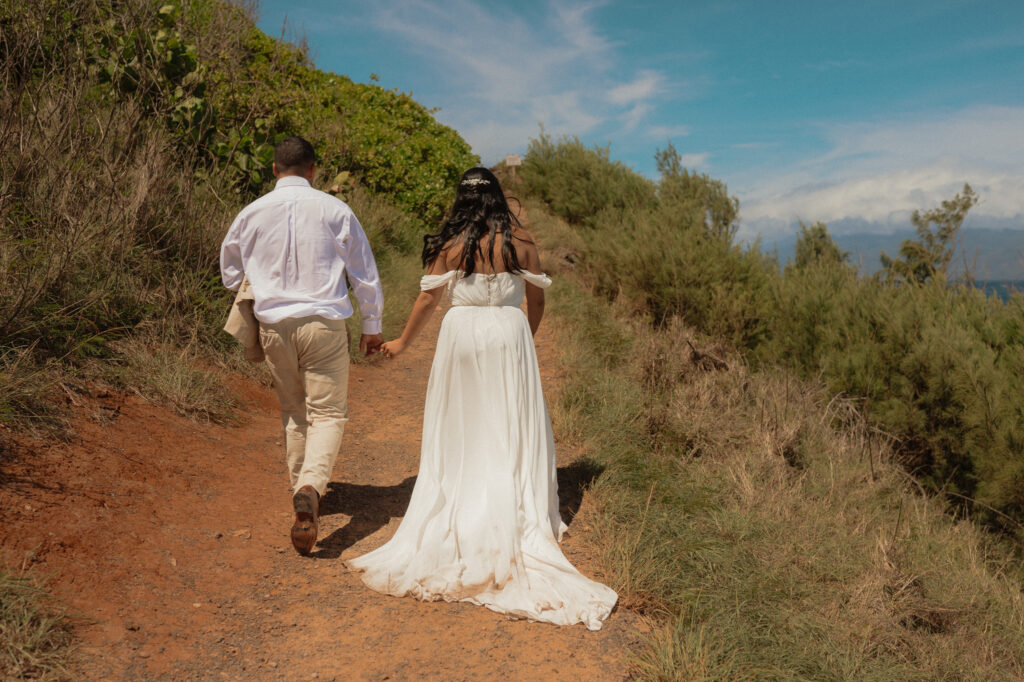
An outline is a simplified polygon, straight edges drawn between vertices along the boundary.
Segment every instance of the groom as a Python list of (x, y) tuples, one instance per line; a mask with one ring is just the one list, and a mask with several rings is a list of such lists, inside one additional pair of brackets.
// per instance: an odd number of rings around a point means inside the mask
[(336, 461), (347, 416), (347, 392), (349, 360), (347, 318), (353, 314), (345, 276), (358, 300), (362, 321), (361, 351), (370, 356), (381, 346), (382, 287), (368, 239), (351, 209), (344, 202), (311, 187), (316, 158), (311, 144), (299, 136), (281, 140), (274, 152), (273, 172), (277, 180), (274, 190), (246, 206), (235, 218), (222, 244), (220, 258), (223, 285), (235, 291), (247, 276), (254, 295), (253, 312), (260, 325), (260, 339), (280, 402), (295, 514), (291, 537), (294, 548), (303, 556), (311, 552), (317, 539), (319, 506)]

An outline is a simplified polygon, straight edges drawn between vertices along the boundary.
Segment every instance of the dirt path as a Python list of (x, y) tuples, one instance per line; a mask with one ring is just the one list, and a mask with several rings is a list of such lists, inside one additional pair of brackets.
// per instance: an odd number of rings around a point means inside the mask
[[(237, 385), (250, 419), (241, 427), (200, 426), (129, 396), (80, 397), (72, 443), (41, 445), (22, 440), (0, 458), (0, 548), (6, 561), (35, 564), (53, 575), (53, 590), (83, 617), (84, 675), (97, 679), (280, 679), (461, 680), (518, 679), (617, 680), (626, 676), (625, 651), (636, 643), (637, 618), (618, 608), (600, 632), (513, 620), (478, 606), (397, 599), (370, 591), (342, 563), (380, 545), (392, 535), (407, 505), (417, 470), (423, 397), (441, 314), (436, 313), (416, 346), (396, 361), (352, 367), (349, 424), (326, 502), (319, 543), (311, 558), (295, 555), (288, 538), (291, 512), (276, 400), (270, 390), (246, 381)], [(559, 479), (563, 518), (571, 524), (562, 549), (584, 573), (600, 578), (587, 543), (587, 471), (560, 450)], [(543, 324), (537, 340), (543, 382), (550, 402), (559, 384), (551, 334)]]

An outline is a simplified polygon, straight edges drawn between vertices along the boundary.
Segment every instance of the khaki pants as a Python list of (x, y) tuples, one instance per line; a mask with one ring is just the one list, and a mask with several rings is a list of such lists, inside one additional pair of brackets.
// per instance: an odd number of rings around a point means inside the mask
[(285, 429), (287, 461), (293, 491), (310, 484), (322, 497), (326, 491), (340, 447), (347, 414), (347, 393), (349, 368), (348, 333), (345, 320), (332, 320), (316, 316), (301, 318), (290, 318), (274, 324), (260, 323), (260, 339), (281, 405), (282, 421)]

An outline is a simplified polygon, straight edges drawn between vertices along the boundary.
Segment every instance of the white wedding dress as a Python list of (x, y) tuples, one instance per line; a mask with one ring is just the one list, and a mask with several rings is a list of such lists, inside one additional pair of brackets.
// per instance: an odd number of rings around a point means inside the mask
[(552, 282), (547, 276), (529, 273), (464, 274), (454, 271), (421, 279), (422, 291), (446, 285), (452, 306), (442, 322), (427, 390), (419, 472), (406, 514), (392, 539), (376, 550), (348, 562), (349, 567), (363, 572), (362, 579), (371, 589), (397, 596), (409, 595), (425, 600), (468, 601), (509, 615), (564, 625), (582, 623), (591, 630), (598, 630), (618, 599), (615, 591), (580, 574), (563, 555), (557, 543), (566, 529), (558, 510), (554, 440), (541, 386), (536, 355), (528, 322), (521, 308), (526, 281), (545, 289)]

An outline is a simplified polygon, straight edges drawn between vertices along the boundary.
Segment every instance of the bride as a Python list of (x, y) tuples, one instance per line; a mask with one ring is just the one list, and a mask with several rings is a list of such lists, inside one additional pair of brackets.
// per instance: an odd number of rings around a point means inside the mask
[[(552, 281), (541, 272), (536, 245), (510, 210), (497, 179), (486, 167), (465, 171), (454, 202), (439, 232), (425, 237), (423, 260), (429, 269), (401, 337), (380, 347), (386, 358), (400, 355), (413, 341), (445, 293), (452, 304), (441, 326), (427, 390), (420, 467), (408, 510), (392, 539), (376, 550), (348, 562), (370, 588), (389, 594), (429, 600), (466, 601), (509, 615), (564, 625), (582, 623), (591, 630), (599, 629), (617, 600), (615, 591), (580, 574), (563, 555), (557, 543), (566, 528), (559, 515), (553, 435), (541, 387), (533, 338), (544, 311), (544, 290)], [(519, 308), (525, 294), (527, 315)]]

